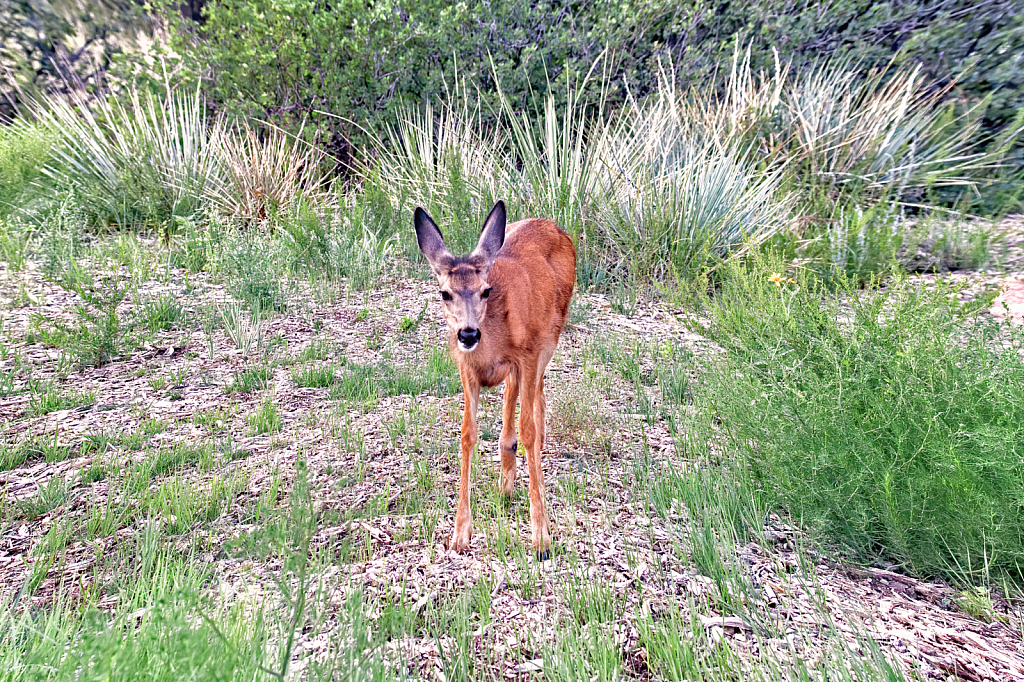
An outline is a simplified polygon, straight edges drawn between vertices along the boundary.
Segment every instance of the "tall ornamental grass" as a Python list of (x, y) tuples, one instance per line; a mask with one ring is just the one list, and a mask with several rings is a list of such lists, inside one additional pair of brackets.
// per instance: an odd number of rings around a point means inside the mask
[(54, 141), (52, 160), (43, 171), (58, 188), (75, 189), (94, 223), (101, 225), (112, 223), (128, 227), (148, 222), (165, 220), (172, 215), (191, 215), (200, 209), (206, 193), (221, 181), (220, 161), (214, 150), (222, 128), (207, 121), (204, 102), (200, 93), (176, 93), (160, 98), (130, 90), (125, 102), (113, 99), (89, 103), (82, 98), (65, 99), (54, 97), (38, 105), (36, 115)]
[(232, 125), (209, 119), (201, 92), (173, 92), (161, 97), (129, 89), (124, 98), (87, 101), (84, 96), (67, 99), (52, 97), (37, 104), (34, 114), (52, 145), (50, 160), (41, 171), (58, 190), (73, 190), (95, 228), (113, 224), (123, 228), (173, 223), (175, 218), (189, 218), (210, 209), (245, 222), (264, 221), (273, 213), (288, 209), (301, 195), (318, 199), (326, 196), (320, 166), (321, 156), (310, 145), (270, 127), (258, 135), (246, 122)]
[[(371, 174), (400, 211), (424, 204), (453, 226), (457, 243), (465, 247), (474, 236), (477, 223), (496, 197), (509, 200), (514, 215), (551, 217), (577, 237), (582, 247), (581, 268), (596, 256), (605, 270), (645, 278), (687, 273), (702, 260), (727, 258), (776, 235), (813, 225), (814, 234), (797, 236), (830, 245), (837, 211), (845, 206), (866, 209), (880, 201), (915, 205), (929, 189), (948, 187), (970, 190), (979, 171), (992, 167), (993, 158), (970, 148), (977, 129), (977, 109), (956, 117), (947, 101), (948, 91), (923, 80), (918, 69), (862, 72), (855, 64), (833, 60), (799, 75), (777, 60), (772, 73), (753, 73), (747, 55), (737, 53), (722, 92), (699, 88), (683, 90), (663, 76), (656, 94), (609, 112), (601, 101), (584, 103), (570, 86), (559, 110), (550, 96), (541, 112), (524, 112), (505, 100), (497, 125), (483, 129), (464, 92), (442, 107), (402, 111)], [(814, 252), (827, 258), (827, 247)]]
[[(483, 126), (479, 104), (463, 85), (443, 103), (404, 110), (369, 152), (357, 183), (334, 186), (322, 172), (326, 159), (311, 146), (270, 126), (209, 119), (199, 91), (157, 97), (130, 91), (120, 100), (51, 99), (38, 104), (36, 126), (49, 146), (41, 185), (72, 192), (93, 226), (173, 226), (211, 211), (244, 225), (287, 230), (301, 246), (316, 240), (340, 205), (374, 206), (372, 237), (382, 244), (395, 237), (410, 257), (418, 258), (406, 217), (415, 205), (425, 206), (443, 226), (452, 248), (466, 251), (475, 241), (480, 222), (496, 199), (506, 199), (514, 216), (552, 218), (577, 239), (582, 283), (685, 277), (709, 259), (724, 260), (778, 235), (793, 244), (800, 243), (809, 258), (828, 261), (848, 224), (845, 215), (860, 215), (882, 201), (896, 206), (918, 203), (930, 188), (970, 189), (979, 170), (990, 167), (995, 158), (970, 149), (977, 125), (975, 111), (957, 117), (946, 103), (948, 92), (922, 80), (919, 70), (861, 73), (855, 64), (832, 61), (800, 74), (777, 60), (771, 73), (752, 71), (748, 56), (737, 52), (722, 91), (700, 87), (683, 90), (665, 76), (654, 94), (610, 111), (602, 98), (587, 102), (582, 95), (598, 66), (556, 98), (553, 86), (540, 111), (524, 111), (502, 96), (496, 124)], [(879, 259), (865, 251), (846, 258), (846, 262), (873, 263)]]

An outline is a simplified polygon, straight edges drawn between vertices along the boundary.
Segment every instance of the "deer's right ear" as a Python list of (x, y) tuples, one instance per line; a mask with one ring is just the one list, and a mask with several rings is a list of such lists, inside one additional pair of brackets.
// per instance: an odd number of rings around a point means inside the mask
[(476, 248), (473, 252), (474, 255), (482, 256), (488, 264), (488, 268), (496, 257), (504, 242), (506, 226), (506, 211), (504, 202), (499, 200), (495, 204), (486, 219)]
[(414, 224), (418, 246), (435, 272), (440, 261), (449, 253), (445, 245), (442, 234), (437, 226), (423, 208), (417, 207), (414, 216)]

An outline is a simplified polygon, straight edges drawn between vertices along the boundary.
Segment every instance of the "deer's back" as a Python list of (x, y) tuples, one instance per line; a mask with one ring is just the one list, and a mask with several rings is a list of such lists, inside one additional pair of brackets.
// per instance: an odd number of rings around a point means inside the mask
[[(550, 220), (528, 219), (508, 225), (504, 243), (491, 268), (488, 279), (494, 297), (483, 327), (491, 326), (492, 337), (505, 335), (506, 353), (531, 352), (555, 345), (567, 317), (575, 282), (576, 254), (571, 238)], [(488, 336), (485, 328), (484, 339)]]

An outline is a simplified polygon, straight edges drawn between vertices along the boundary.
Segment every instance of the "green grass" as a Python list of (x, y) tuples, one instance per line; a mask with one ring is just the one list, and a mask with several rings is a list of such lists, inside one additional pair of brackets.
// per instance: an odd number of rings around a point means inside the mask
[(389, 364), (385, 362), (374, 365), (349, 364), (337, 379), (331, 390), (331, 398), (372, 405), (385, 396), (412, 395), (428, 392), (438, 395), (452, 395), (462, 388), (454, 363), (444, 349), (433, 349), (423, 367), (418, 371), (414, 368)]
[(295, 357), (297, 362), (310, 362), (326, 360), (330, 355), (334, 346), (328, 339), (315, 339)]
[(268, 640), (267, 611), (261, 606), (226, 605), (203, 595), (202, 587), (210, 580), (210, 571), (194, 552), (179, 552), (153, 524), (137, 536), (132, 549), (110, 555), (101, 562), (120, 576), (107, 586), (117, 608), (97, 608), (95, 595), (83, 602), (81, 598), (59, 589), (46, 609), (4, 609), (0, 621), (8, 635), (0, 644), (0, 664), (6, 680), (20, 682), (39, 678), (39, 673), (44, 670), (46, 679), (160, 680), (200, 679), (255, 680), (261, 663), (268, 662), (266, 645)]
[(45, 484), (40, 486), (36, 495), (21, 501), (17, 504), (19, 515), (26, 520), (32, 520), (65, 504), (69, 498), (69, 487), (61, 476), (56, 476)]
[(297, 386), (305, 388), (325, 388), (331, 386), (335, 382), (337, 377), (336, 370), (330, 366), (306, 366), (293, 373), (292, 377)]
[(1024, 556), (1024, 515), (1020, 515), (1020, 492), (1024, 478), (1024, 365), (1022, 332), (977, 316), (984, 303), (960, 304), (950, 283), (930, 286), (895, 275), (883, 289), (861, 292), (839, 277), (837, 290), (828, 290), (798, 271), (794, 283), (771, 281), (772, 272), (785, 272), (782, 263), (757, 257), (750, 265), (730, 265), (721, 290), (711, 298), (698, 291), (696, 311), (709, 322), (698, 329), (726, 350), (718, 362), (705, 363), (697, 407), (721, 420), (731, 452), (744, 461), (760, 494), (858, 561), (890, 561), (914, 573), (972, 579), (998, 577), (1020, 580)]
[(95, 392), (91, 391), (81, 392), (70, 391), (61, 393), (52, 382), (45, 385), (44, 391), (34, 394), (30, 400), (27, 413), (34, 416), (43, 415), (56, 411), (91, 405), (96, 401)]
[[(909, 233), (900, 201), (935, 184), (962, 184), (971, 160), (922, 88), (897, 75), (911, 106), (901, 112), (886, 83), (867, 83), (856, 101), (835, 89), (848, 75), (839, 66), (812, 82), (754, 78), (741, 64), (724, 96), (664, 89), (616, 114), (573, 100), (567, 111), (520, 112), (508, 102), (499, 130), (480, 130), (468, 112), (448, 108), (402, 119), (377, 165), (334, 193), (298, 178), (299, 148), (280, 135), (205, 125), (200, 98), (128, 99), (131, 108), (97, 104), (99, 116), (58, 107), (40, 123), (50, 159), (43, 193), (0, 219), (0, 254), (12, 271), (38, 269), (75, 298), (70, 322), (36, 317), (29, 341), (47, 343), (81, 366), (132, 354), (139, 340), (204, 332), (211, 363), (224, 334), (249, 360), (224, 389), (241, 395), (270, 388), (276, 367), (297, 362), (291, 380), (341, 401), (297, 424), (268, 397), (245, 409), (203, 406), (186, 423), (149, 420), (139, 403), (131, 433), (98, 432), (69, 447), (63, 431), (0, 447), (0, 471), (89, 455), (72, 485), (59, 475), (22, 500), (0, 499), (4, 525), (25, 522), (33, 536), (32, 567), (19, 601), (0, 611), (0, 656), (4, 679), (402, 679), (437, 675), (407, 648), (435, 642), (445, 680), (503, 679), (510, 666), (542, 658), (544, 679), (900, 680), (868, 638), (855, 656), (839, 634), (822, 627), (814, 651), (774, 648), (782, 633), (740, 553), (754, 547), (774, 556), (760, 533), (773, 510), (806, 532), (806, 543), (864, 562), (987, 584), (960, 591), (959, 608), (982, 619), (999, 617), (995, 592), (1020, 579), (1022, 371), (1020, 334), (985, 324), (949, 301), (945, 288), (930, 293), (895, 277), (880, 294), (859, 290), (915, 242), (929, 238), (945, 263), (978, 264), (988, 261), (989, 233), (923, 216)], [(613, 312), (633, 315), (650, 292), (708, 323), (700, 329), (726, 353), (698, 355), (668, 339), (600, 333), (564, 363), (584, 365), (579, 383), (549, 373), (548, 448), (561, 462), (547, 484), (556, 526), (554, 567), (540, 568), (522, 541), (529, 512), (523, 482), (510, 502), (495, 493), (494, 421), (480, 424), (484, 443), (474, 458), (474, 523), (486, 555), (475, 581), (420, 585), (397, 576), (338, 600), (362, 562), (434, 551), (452, 512), (460, 381), (446, 349), (432, 346), (420, 356), (395, 357), (427, 336), (428, 306), (398, 320), (362, 289), (387, 293), (397, 275), (423, 276), (409, 223), (410, 206), (420, 202), (437, 215), (454, 248), (471, 248), (484, 213), (497, 197), (507, 199), (513, 217), (550, 216), (573, 234), (580, 255), (578, 286), (606, 293)], [(650, 545), (703, 586), (695, 593), (653, 562), (643, 580), (633, 580), (645, 539), (627, 538), (615, 548), (625, 580), (590, 570), (597, 535), (617, 532), (611, 520), (624, 504), (652, 520)], [(309, 429), (344, 457), (307, 477), (304, 434), (280, 466), (245, 438)], [(375, 364), (348, 364), (332, 335), (343, 316), (309, 307), (346, 291)], [(754, 626), (747, 636), (761, 656), (746, 660), (730, 645), (711, 642), (699, 616), (735, 613)], [(191, 318), (192, 303), (175, 293), (140, 299), (141, 283), (180, 286), (185, 288), (222, 285), (236, 301)], [(551, 614), (537, 629), (517, 623), (512, 649), (494, 612), (494, 597)], [(42, 415), (96, 399), (49, 385), (29, 397), (28, 413)], [(197, 383), (194, 364), (174, 361), (178, 371), (150, 370), (154, 389)], [(797, 271), (758, 255), (755, 245), (767, 239), (808, 266)], [(71, 584), (53, 579), (83, 546), (95, 562)], [(309, 326), (277, 330), (277, 312), (301, 316), (318, 336), (297, 354)], [(602, 310), (574, 303), (571, 320), (584, 335)], [(671, 456), (648, 445), (660, 420), (673, 436)], [(815, 579), (811, 555), (796, 547), (797, 574), (808, 585)], [(44, 533), (28, 523), (74, 502)], [(377, 464), (399, 457), (396, 479), (380, 479)], [(488, 420), (500, 411), (500, 398), (489, 392), (481, 403)], [(668, 604), (648, 600), (648, 582), (657, 583)], [(0, 175), (11, 162), (0, 130)], [(152, 436), (164, 432), (183, 443), (157, 446)], [(387, 546), (362, 524), (387, 527)], [(108, 237), (111, 223), (141, 231)], [(496, 562), (506, 574), (503, 587), (488, 570)], [(32, 189), (20, 180), (9, 190), (26, 198)], [(13, 369), (3, 391), (18, 391)], [(290, 668), (296, 652), (307, 668)], [(324, 648), (297, 649), (300, 639)]]
[(138, 483), (140, 487), (147, 485), (153, 480), (168, 473), (179, 471), (187, 467), (198, 466), (208, 469), (213, 457), (212, 447), (208, 445), (194, 445), (187, 443), (181, 443), (176, 445), (162, 448), (148, 454), (145, 460), (133, 467), (131, 475)]
[[(51, 139), (43, 128), (25, 122), (19, 119), (11, 125), (5, 125), (0, 131), (0, 224), (4, 224), (4, 219), (11, 214), (22, 210), (32, 190), (32, 183), (39, 175), (49, 155)], [(9, 253), (4, 247), (5, 256)]]
[(238, 476), (217, 476), (197, 489), (196, 483), (179, 474), (163, 482), (155, 490), (149, 491), (144, 495), (140, 515), (160, 521), (164, 532), (173, 535), (189, 532), (199, 525), (214, 521), (229, 509), (246, 482)]
[(259, 365), (249, 367), (235, 374), (231, 385), (226, 388), (228, 393), (249, 393), (258, 390), (262, 390), (266, 388), (273, 377), (273, 369), (266, 365)]
[(154, 332), (170, 330), (183, 321), (184, 315), (184, 309), (177, 296), (167, 293), (140, 305), (137, 313), (140, 323), (146, 327), (149, 331)]
[(281, 429), (281, 416), (275, 404), (269, 399), (262, 402), (258, 410), (248, 417), (247, 421), (254, 435), (278, 433)]

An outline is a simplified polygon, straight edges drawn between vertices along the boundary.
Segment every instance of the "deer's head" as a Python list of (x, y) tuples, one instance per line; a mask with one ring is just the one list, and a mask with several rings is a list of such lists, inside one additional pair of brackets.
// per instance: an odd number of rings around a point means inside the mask
[(455, 333), (459, 350), (470, 353), (477, 347), (481, 339), (481, 327), (486, 315), (488, 301), (491, 291), (488, 281), (489, 271), (504, 241), (506, 222), (506, 213), (504, 203), (498, 200), (485, 220), (477, 246), (470, 254), (460, 257), (454, 256), (446, 247), (440, 229), (422, 208), (415, 209), (414, 222), (418, 245), (428, 262), (439, 283), (444, 317), (449, 329)]

